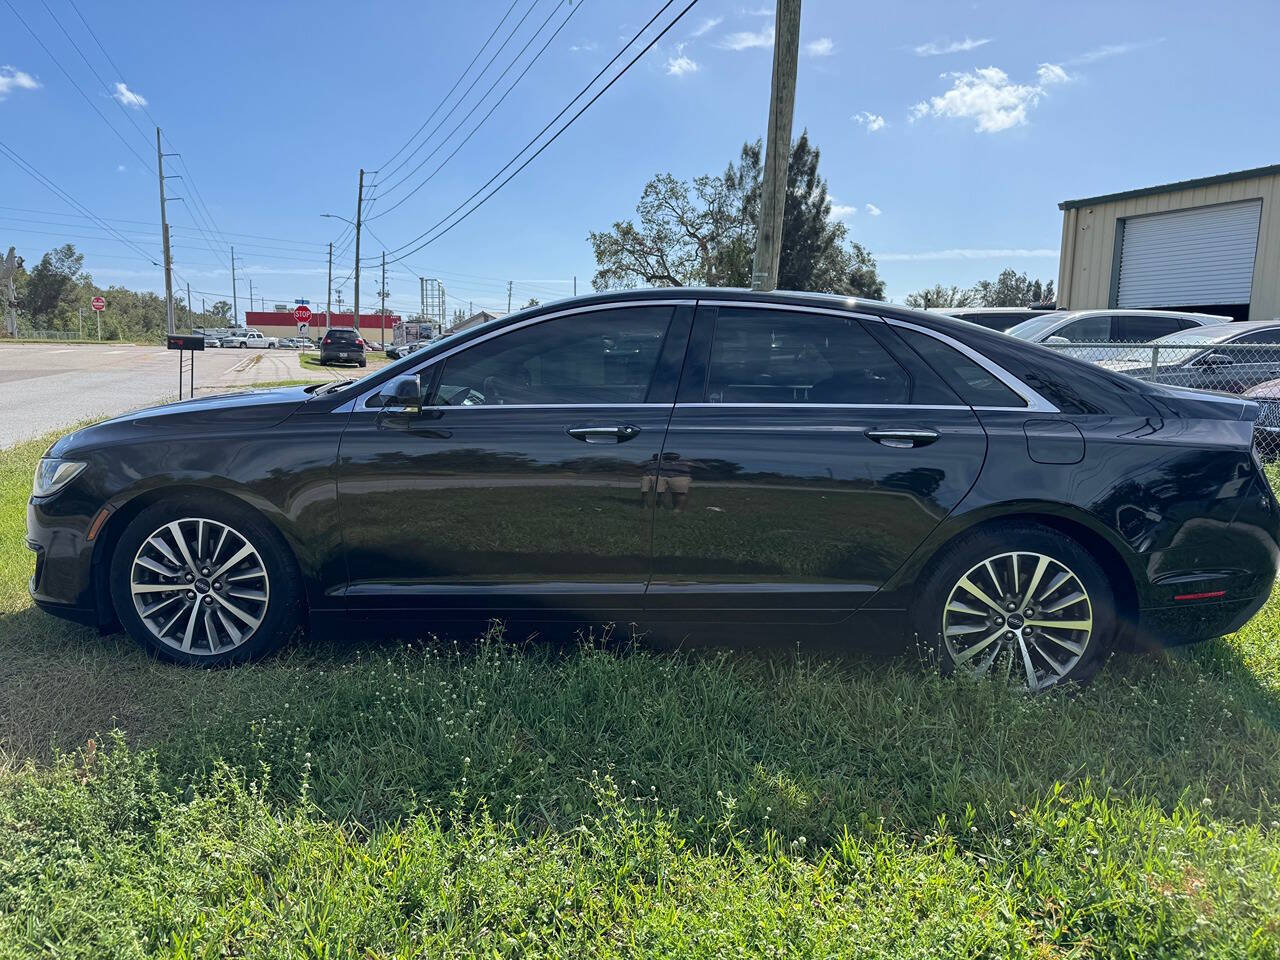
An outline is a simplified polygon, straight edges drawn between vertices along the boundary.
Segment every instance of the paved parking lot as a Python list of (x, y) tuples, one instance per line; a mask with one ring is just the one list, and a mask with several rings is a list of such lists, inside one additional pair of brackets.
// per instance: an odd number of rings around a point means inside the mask
[[(91, 418), (104, 417), (176, 399), (178, 387), (178, 354), (160, 347), (119, 344), (18, 344), (0, 344), (0, 449)], [(342, 370), (331, 375), (301, 368), (298, 352), (282, 350), (258, 351), (212, 349), (195, 355), (195, 383), (198, 394), (281, 380), (317, 379), (349, 374)]]

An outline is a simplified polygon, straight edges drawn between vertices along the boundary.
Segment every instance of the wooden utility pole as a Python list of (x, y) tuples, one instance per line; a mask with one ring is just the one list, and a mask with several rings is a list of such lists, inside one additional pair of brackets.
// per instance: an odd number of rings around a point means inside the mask
[(765, 160), (751, 288), (767, 291), (776, 289), (780, 258), (792, 130), (798, 60), (801, 0), (777, 0), (772, 81), (767, 137), (765, 143)]
[(333, 245), (331, 241), (328, 246), (328, 276), (327, 295), (325, 317), (325, 329), (327, 333), (330, 326), (330, 317), (332, 301), (332, 263)]
[(381, 288), (380, 291), (381, 307), (380, 334), (380, 344), (385, 346), (386, 293), (386, 261), (385, 250), (382, 254)]
[(166, 211), (165, 178), (163, 171), (163, 155), (161, 141), (161, 129), (156, 127), (157, 166), (160, 196), (160, 203), (166, 301), (166, 325), (168, 334), (175, 334), (175, 322), (173, 296), (169, 230)]
[(230, 326), (234, 328), (238, 322), (238, 304), (236, 272), (236, 259), (234, 251), (234, 246), (231, 246), (231, 266), (233, 286), (233, 314)]
[(363, 191), (364, 170), (360, 168), (359, 177), (358, 198), (355, 225), (355, 247), (353, 328), (358, 331), (359, 327), (360, 289), (360, 245), (361, 223)]

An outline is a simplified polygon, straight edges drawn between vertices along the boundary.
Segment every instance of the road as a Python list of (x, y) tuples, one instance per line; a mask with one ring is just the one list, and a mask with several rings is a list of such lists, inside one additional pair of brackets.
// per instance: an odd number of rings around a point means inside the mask
[[(119, 344), (88, 345), (0, 343), (0, 449), (82, 422), (176, 399), (178, 390), (178, 354), (160, 347)], [(330, 373), (302, 369), (296, 351), (213, 349), (195, 354), (195, 382), (198, 394), (229, 390), (266, 382), (303, 379), (319, 380), (350, 375), (346, 370)]]

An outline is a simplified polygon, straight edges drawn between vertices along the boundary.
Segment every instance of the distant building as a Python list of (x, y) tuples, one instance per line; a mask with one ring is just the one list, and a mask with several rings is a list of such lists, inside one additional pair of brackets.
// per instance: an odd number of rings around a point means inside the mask
[(1161, 308), (1229, 315), (1238, 320), (1262, 320), (1280, 316), (1280, 216), (1275, 209), (1280, 200), (1280, 164), (1264, 167), (1059, 203), (1064, 216), (1057, 296), (1060, 309)]
[(502, 313), (496, 313), (482, 310), (458, 322), (449, 328), (448, 332), (452, 333), (470, 328), (497, 318), (503, 315)]
[[(259, 330), (264, 336), (281, 338), (300, 336), (292, 310), (278, 311), (246, 311), (244, 315), (246, 327)], [(374, 343), (391, 342), (393, 327), (403, 319), (400, 315), (362, 314), (358, 328), (363, 336)], [(307, 335), (317, 340), (324, 335), (325, 328), (325, 314), (323, 310), (313, 311)], [(331, 327), (348, 328), (355, 326), (353, 313), (330, 313), (330, 323)]]

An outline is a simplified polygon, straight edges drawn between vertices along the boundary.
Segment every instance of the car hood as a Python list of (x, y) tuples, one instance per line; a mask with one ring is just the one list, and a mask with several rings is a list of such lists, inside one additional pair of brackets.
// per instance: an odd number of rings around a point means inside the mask
[(1280, 379), (1268, 381), (1255, 385), (1244, 392), (1244, 396), (1256, 399), (1275, 400), (1280, 400)]
[(256, 390), (197, 398), (140, 409), (90, 426), (63, 436), (48, 451), (49, 456), (66, 456), (72, 451), (104, 443), (137, 441), (144, 432), (169, 433), (186, 430), (201, 431), (231, 426), (269, 428), (280, 423), (311, 398), (314, 386)]

